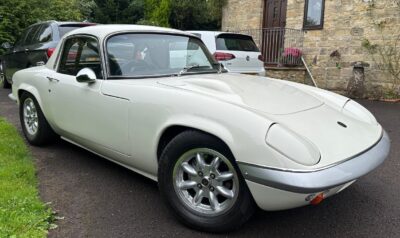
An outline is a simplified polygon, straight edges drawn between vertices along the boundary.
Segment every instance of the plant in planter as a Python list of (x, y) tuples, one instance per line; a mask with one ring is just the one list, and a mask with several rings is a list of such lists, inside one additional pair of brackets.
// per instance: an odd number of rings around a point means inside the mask
[(290, 47), (284, 49), (281, 56), (280, 61), (281, 64), (287, 66), (296, 66), (301, 64), (301, 60), (302, 52), (300, 49), (292, 47)]

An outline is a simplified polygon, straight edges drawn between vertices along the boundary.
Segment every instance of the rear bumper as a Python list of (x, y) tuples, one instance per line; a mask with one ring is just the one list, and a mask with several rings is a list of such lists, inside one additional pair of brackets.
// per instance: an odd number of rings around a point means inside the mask
[[(286, 208), (299, 206), (304, 203), (305, 196), (326, 191), (330, 192), (335, 191), (337, 192), (343, 190), (346, 185), (351, 183), (370, 172), (382, 164), (389, 154), (390, 148), (390, 139), (384, 130), (382, 137), (378, 143), (368, 150), (346, 161), (330, 167), (318, 170), (310, 171), (288, 171), (272, 169), (249, 164), (239, 163), (239, 167), (254, 197), (258, 204), (264, 204), (272, 192), (273, 194), (281, 193), (288, 197), (296, 197)], [(329, 196), (334, 194), (326, 194)]]

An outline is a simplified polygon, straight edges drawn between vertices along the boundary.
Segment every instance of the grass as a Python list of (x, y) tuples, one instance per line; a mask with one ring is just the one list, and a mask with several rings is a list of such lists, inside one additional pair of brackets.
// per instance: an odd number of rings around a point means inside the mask
[(39, 199), (37, 185), (38, 185), (32, 158), (23, 140), (14, 127), (2, 118), (0, 118), (0, 237), (9, 238), (30, 237), (28, 238), (46, 237), (47, 232), (51, 225), (53, 220), (52, 210)]

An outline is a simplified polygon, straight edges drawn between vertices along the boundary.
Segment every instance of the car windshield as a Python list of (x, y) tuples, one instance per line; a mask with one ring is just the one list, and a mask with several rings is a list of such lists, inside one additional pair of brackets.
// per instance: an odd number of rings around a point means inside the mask
[(159, 34), (146, 34), (128, 33), (113, 36), (108, 39), (106, 45), (108, 60), (108, 70), (109, 78), (142, 77), (150, 77), (205, 73), (218, 73), (220, 70), (220, 66), (213, 58), (204, 45), (199, 39), (192, 37), (179, 35)]
[(259, 52), (259, 50), (251, 36), (244, 35), (238, 34), (221, 34), (217, 37), (216, 42), (216, 46), (217, 50), (228, 51), (240, 51), (255, 52)]

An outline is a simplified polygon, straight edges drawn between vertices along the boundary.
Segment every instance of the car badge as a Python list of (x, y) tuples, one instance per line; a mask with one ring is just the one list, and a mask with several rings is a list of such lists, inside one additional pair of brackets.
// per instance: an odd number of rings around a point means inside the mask
[(250, 61), (250, 56), (247, 56), (246, 59), (248, 61)]

